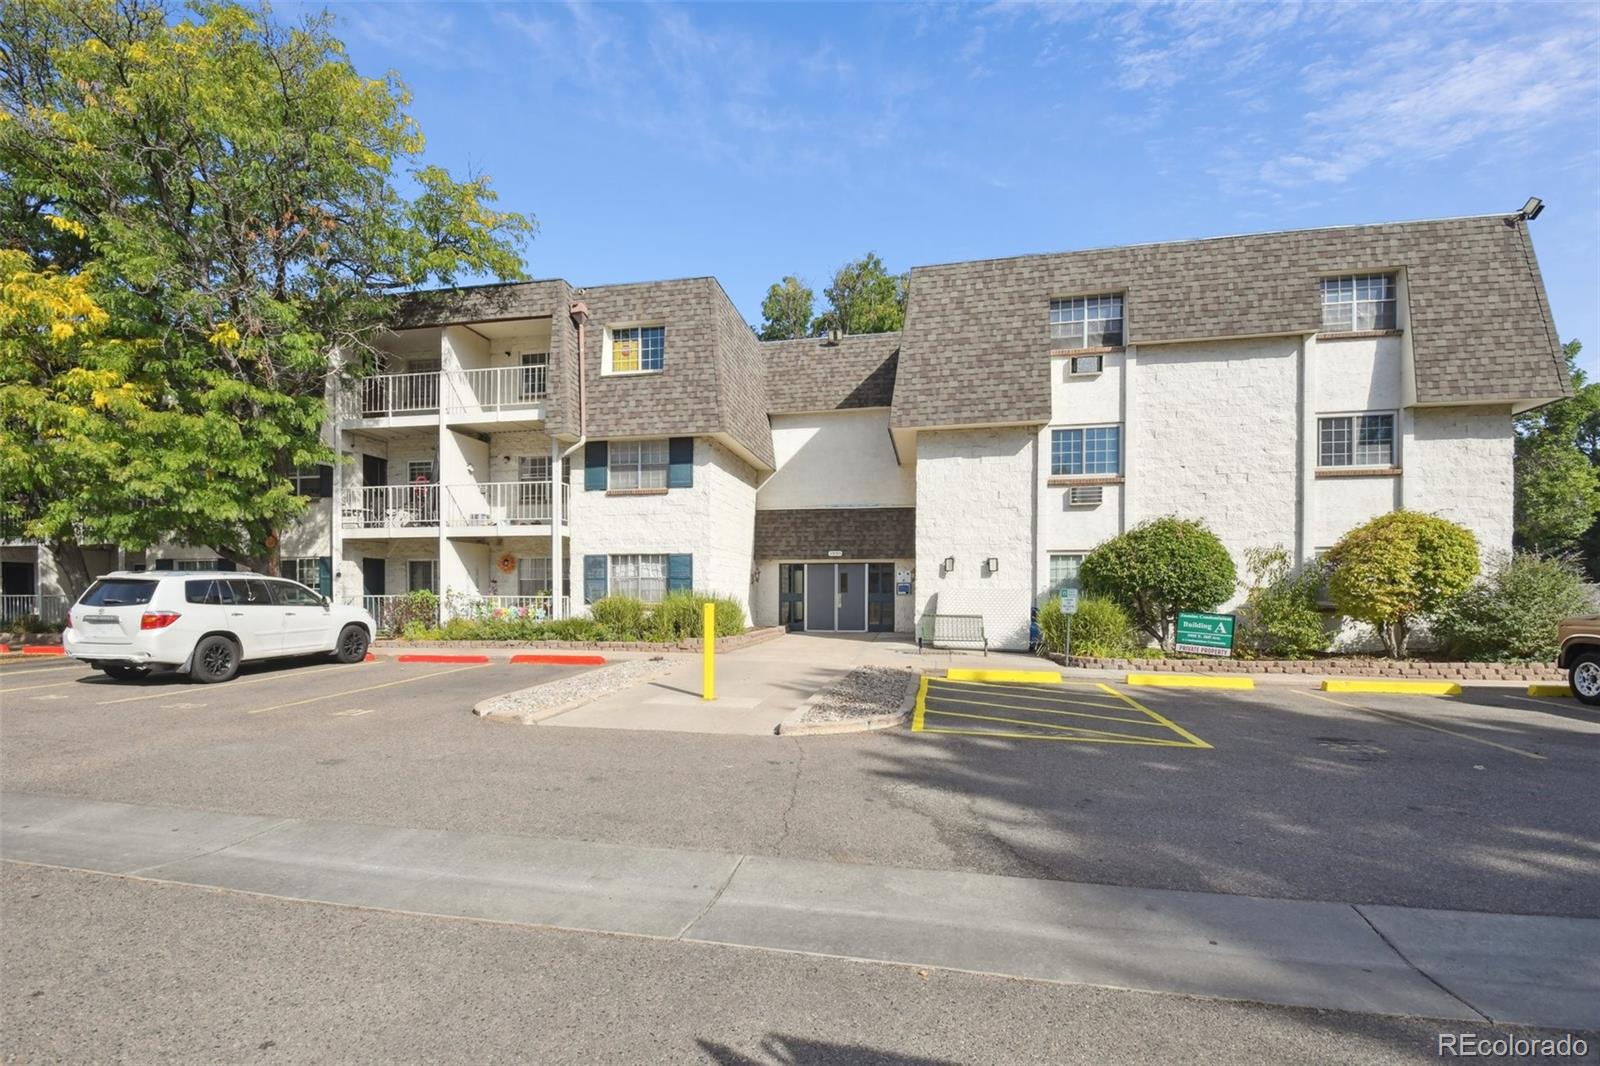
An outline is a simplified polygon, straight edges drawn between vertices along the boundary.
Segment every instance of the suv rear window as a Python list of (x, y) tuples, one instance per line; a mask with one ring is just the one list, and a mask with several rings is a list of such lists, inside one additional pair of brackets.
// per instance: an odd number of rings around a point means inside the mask
[(142, 605), (150, 602), (158, 585), (158, 581), (129, 579), (102, 579), (96, 581), (85, 593), (79, 602), (86, 606), (111, 606)]

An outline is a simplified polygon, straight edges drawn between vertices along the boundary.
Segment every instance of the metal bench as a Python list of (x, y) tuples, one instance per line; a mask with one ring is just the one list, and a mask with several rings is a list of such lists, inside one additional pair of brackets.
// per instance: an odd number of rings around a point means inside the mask
[(987, 653), (987, 641), (981, 615), (929, 614), (924, 616), (918, 630), (917, 645), (920, 653), (924, 646), (933, 647), (940, 643), (974, 643), (982, 645), (985, 657)]

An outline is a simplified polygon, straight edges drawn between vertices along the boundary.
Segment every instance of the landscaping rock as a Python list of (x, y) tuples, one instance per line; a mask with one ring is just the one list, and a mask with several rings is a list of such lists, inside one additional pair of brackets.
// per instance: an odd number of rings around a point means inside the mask
[(672, 661), (660, 656), (646, 659), (633, 659), (563, 677), (550, 682), (485, 700), (474, 706), (473, 713), (480, 717), (531, 724), (623, 689), (629, 688), (674, 665)]
[(898, 715), (904, 710), (908, 693), (918, 681), (918, 675), (904, 668), (865, 666), (854, 669), (838, 682), (810, 698), (793, 719), (798, 724), (844, 722)]

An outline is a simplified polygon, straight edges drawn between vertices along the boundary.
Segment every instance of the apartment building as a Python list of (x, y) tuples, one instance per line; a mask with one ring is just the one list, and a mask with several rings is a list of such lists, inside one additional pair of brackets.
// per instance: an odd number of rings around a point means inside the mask
[[(561, 280), (418, 293), (399, 304), (378, 371), (339, 393), (328, 429), (342, 462), (304, 477), (311, 515), (283, 541), (289, 572), (339, 598), (382, 606), (413, 588), (439, 591), (448, 610), (483, 601), (560, 617), (615, 591), (652, 599), (680, 587), (738, 596), (754, 621), (824, 632), (908, 631), (925, 612), (981, 614), (992, 645), (1025, 647), (1032, 607), (1076, 579), (1078, 563), (1093, 546), (1147, 518), (1169, 513), (1203, 519), (1234, 553), (1279, 543), (1307, 562), (1355, 525), (1396, 507), (1436, 512), (1470, 527), (1488, 552), (1511, 547), (1513, 414), (1571, 394), (1523, 214), (1295, 231), (913, 268), (904, 333), (760, 343), (713, 277), (578, 289)], [(165, 565), (209, 558), (208, 551), (162, 549)]]

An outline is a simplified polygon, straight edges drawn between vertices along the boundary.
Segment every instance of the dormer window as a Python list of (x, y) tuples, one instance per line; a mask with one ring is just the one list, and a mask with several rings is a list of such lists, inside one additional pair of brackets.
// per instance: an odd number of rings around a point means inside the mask
[(1123, 315), (1123, 297), (1119, 294), (1053, 299), (1050, 305), (1050, 335), (1053, 348), (1068, 350), (1122, 346), (1124, 342)]
[(1322, 330), (1328, 332), (1364, 332), (1393, 330), (1397, 328), (1395, 276), (1391, 274), (1370, 274), (1342, 276), (1322, 279)]

